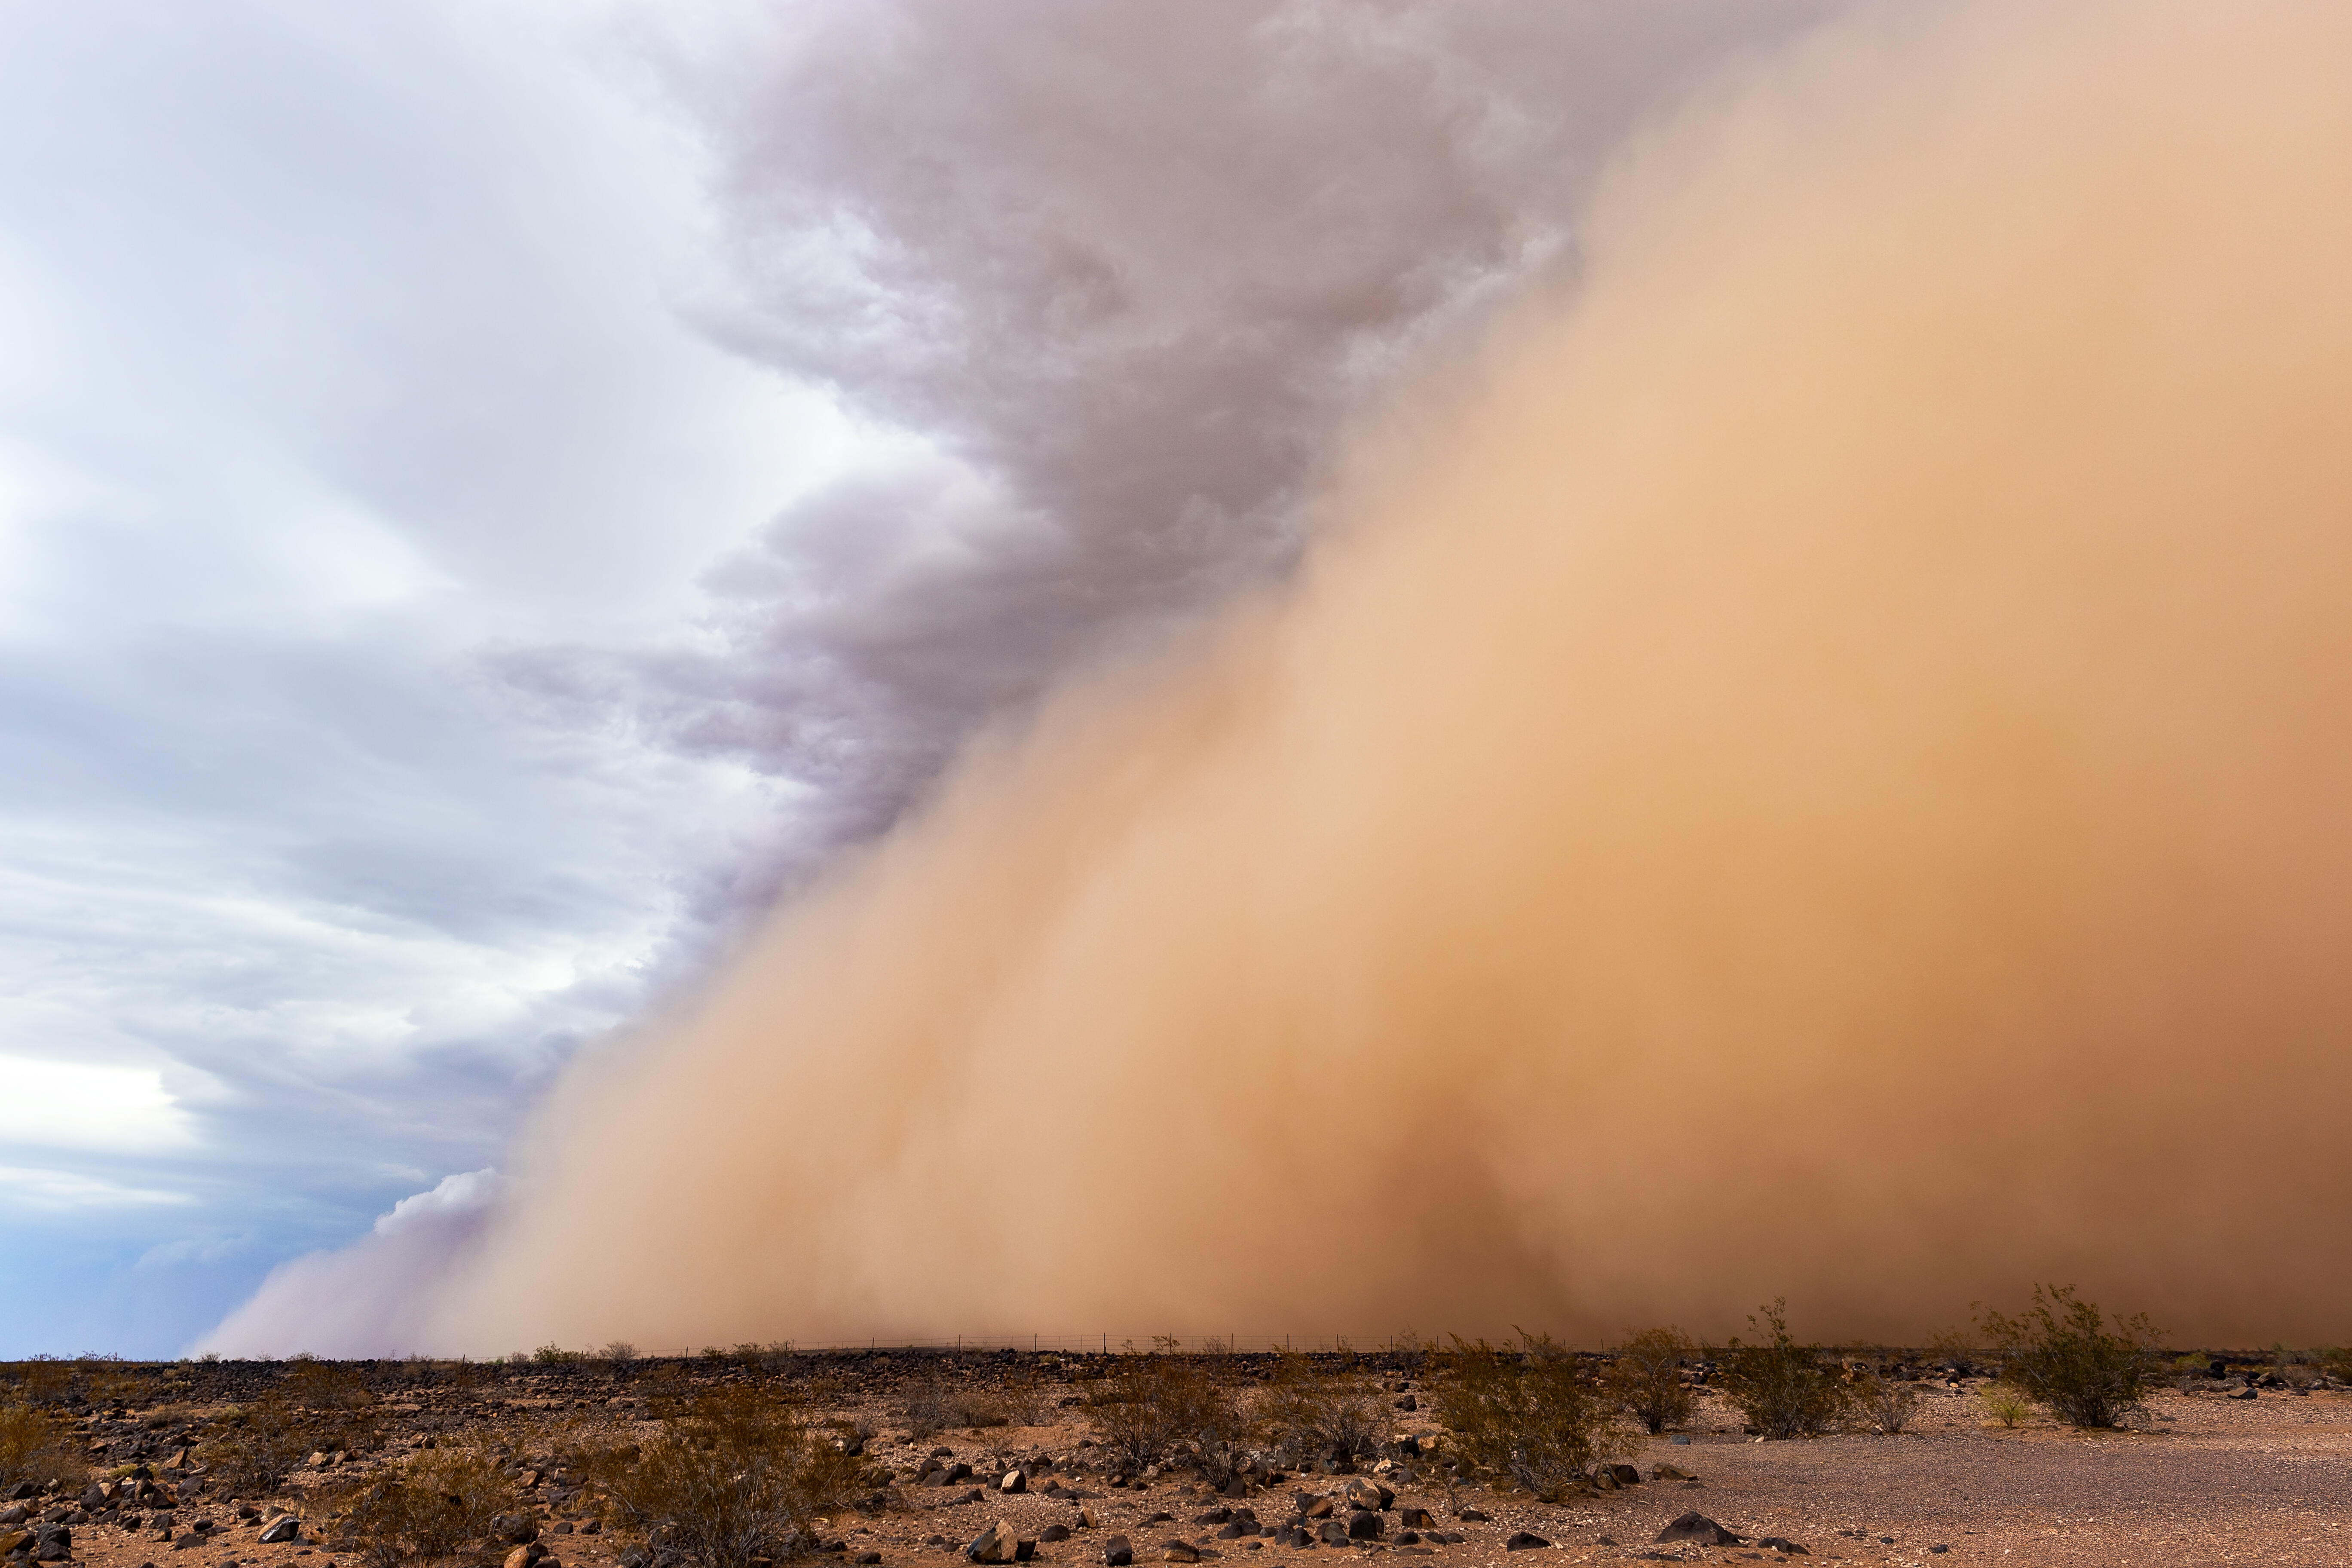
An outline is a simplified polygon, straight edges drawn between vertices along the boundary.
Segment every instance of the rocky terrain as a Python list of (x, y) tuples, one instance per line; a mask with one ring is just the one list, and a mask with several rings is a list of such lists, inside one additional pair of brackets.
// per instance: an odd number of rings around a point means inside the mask
[[(1267, 1555), (1429, 1557), (1433, 1564), (1820, 1559), (1883, 1564), (2169, 1562), (2352, 1563), (2352, 1394), (2331, 1380), (2226, 1358), (2160, 1389), (2124, 1429), (2080, 1432), (2030, 1415), (2002, 1426), (1978, 1375), (1909, 1374), (1917, 1404), (1903, 1431), (1766, 1442), (1696, 1373), (1696, 1410), (1677, 1432), (1622, 1438), (1610, 1462), (1555, 1502), (1467, 1472), (1430, 1409), (1415, 1357), (1370, 1357), (1322, 1369), (1382, 1413), (1369, 1453), (1307, 1455), (1249, 1443), (1138, 1468), (1106, 1442), (1096, 1400), (1115, 1357), (888, 1351), (797, 1356), (780, 1351), (664, 1361), (567, 1360), (487, 1366), (444, 1363), (19, 1363), (16, 1410), (41, 1412), (70, 1447), (71, 1475), (8, 1486), (0, 1527), (6, 1561), (111, 1568), (390, 1568), (399, 1555), (354, 1535), (349, 1521), (375, 1479), (439, 1447), (482, 1454), (510, 1502), (446, 1561), (516, 1568), (663, 1568), (679, 1555), (615, 1516), (599, 1464), (627, 1463), (684, 1403), (714, 1391), (786, 1389), (825, 1442), (860, 1463), (853, 1505), (824, 1515), (805, 1545), (837, 1561), (882, 1565), (1028, 1561), (1110, 1565)], [(258, 1436), (316, 1442), (273, 1485), (249, 1482)], [(1213, 1370), (1244, 1406), (1273, 1378), (1271, 1359), (1230, 1356)]]

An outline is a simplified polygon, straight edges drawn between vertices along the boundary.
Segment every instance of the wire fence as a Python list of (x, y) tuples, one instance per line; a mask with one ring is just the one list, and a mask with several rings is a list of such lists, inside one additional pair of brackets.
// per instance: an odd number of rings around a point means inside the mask
[(960, 1334), (920, 1336), (872, 1336), (863, 1340), (796, 1340), (730, 1345), (636, 1349), (639, 1358), (667, 1359), (736, 1353), (835, 1352), (864, 1351), (1000, 1352), (1110, 1354), (1157, 1352), (1189, 1354), (1338, 1353), (1396, 1353), (1433, 1348), (1433, 1342), (1412, 1333), (1300, 1335), (1207, 1335), (1129, 1334), (1098, 1330), (1093, 1333)]

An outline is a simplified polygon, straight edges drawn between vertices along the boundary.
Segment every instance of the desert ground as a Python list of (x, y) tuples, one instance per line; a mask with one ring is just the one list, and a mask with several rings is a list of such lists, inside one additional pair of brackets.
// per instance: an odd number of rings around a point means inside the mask
[[(2352, 1390), (2308, 1374), (2290, 1387), (2254, 1357), (2164, 1384), (2122, 1429), (2080, 1432), (2035, 1413), (2007, 1427), (1989, 1414), (1982, 1376), (1906, 1369), (1917, 1407), (1899, 1435), (1857, 1430), (1788, 1441), (1753, 1437), (1719, 1391), (1702, 1385), (1680, 1431), (1623, 1436), (1612, 1453), (1641, 1479), (1549, 1502), (1450, 1459), (1424, 1363), (1405, 1354), (1318, 1359), (1318, 1376), (1381, 1413), (1376, 1454), (1302, 1458), (1235, 1444), (1223, 1485), (1182, 1462), (1129, 1471), (1100, 1439), (1099, 1392), (1115, 1358), (1063, 1353), (878, 1351), (477, 1364), (441, 1362), (35, 1363), (14, 1408), (46, 1413), (88, 1477), (9, 1488), (11, 1563), (46, 1560), (105, 1568), (387, 1568), (404, 1554), (354, 1537), (341, 1517), (370, 1483), (438, 1448), (478, 1452), (496, 1465), (514, 1512), (445, 1560), (523, 1568), (645, 1568), (673, 1560), (615, 1518), (593, 1472), (568, 1455), (635, 1452), (697, 1396), (745, 1389), (786, 1391), (811, 1429), (862, 1461), (853, 1505), (826, 1512), (806, 1542), (815, 1559), (877, 1565), (962, 1563), (996, 1526), (1028, 1561), (1101, 1564), (1119, 1537), (1138, 1564), (1238, 1557), (1423, 1556), (1440, 1565), (1647, 1561), (1731, 1563), (1812, 1558), (1877, 1564), (2352, 1563)], [(349, 1447), (303, 1453), (280, 1485), (232, 1489), (224, 1436), (273, 1399)], [(1212, 1373), (1248, 1403), (1273, 1375), (1270, 1358), (1223, 1356)], [(1659, 1538), (1691, 1513), (1721, 1528), (1715, 1542)], [(1361, 1514), (1358, 1539), (1333, 1545), (1317, 1533)], [(320, 1405), (287, 1405), (292, 1388)]]

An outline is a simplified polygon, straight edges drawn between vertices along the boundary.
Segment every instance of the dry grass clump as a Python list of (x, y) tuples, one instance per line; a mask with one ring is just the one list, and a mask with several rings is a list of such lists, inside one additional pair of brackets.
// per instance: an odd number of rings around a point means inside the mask
[(1285, 1352), (1277, 1360), (1272, 1380), (1256, 1406), (1259, 1422), (1284, 1462), (1294, 1467), (1318, 1460), (1351, 1462), (1376, 1455), (1382, 1441), (1384, 1427), (1382, 1404), (1359, 1375), (1319, 1368), (1305, 1354)]
[(1170, 1458), (1181, 1445), (1197, 1452), (1207, 1468), (1215, 1470), (1222, 1457), (1246, 1434), (1246, 1423), (1233, 1393), (1219, 1381), (1205, 1360), (1159, 1351), (1123, 1357), (1092, 1401), (1090, 1422), (1097, 1441), (1131, 1473)]
[(2013, 1318), (1990, 1310), (1979, 1320), (1986, 1335), (2003, 1353), (2002, 1379), (2071, 1426), (2104, 1429), (2142, 1405), (2158, 1361), (2160, 1336), (2146, 1314), (2109, 1321), (2095, 1304), (2080, 1299), (2072, 1287), (2035, 1286), (2031, 1308)]
[(1602, 1377), (1609, 1394), (1624, 1413), (1641, 1424), (1645, 1432), (1654, 1435), (1686, 1423), (1696, 1408), (1696, 1395), (1682, 1378), (1683, 1364), (1699, 1354), (1697, 1343), (1677, 1328), (1654, 1328), (1633, 1334), (1617, 1349)]
[(1850, 1392), (1851, 1407), (1856, 1423), (1888, 1436), (1900, 1435), (1914, 1418), (1921, 1400), (1918, 1391), (1909, 1384), (1873, 1372), (1853, 1384)]
[(951, 1382), (933, 1374), (914, 1381), (906, 1391), (907, 1416), (912, 1436), (923, 1439), (950, 1428), (984, 1428), (1013, 1425), (1013, 1415), (1006, 1401), (989, 1389)]
[(374, 1568), (394, 1568), (397, 1564), (435, 1563), (459, 1556), (491, 1532), (493, 1518), (520, 1507), (510, 1479), (495, 1460), (472, 1447), (436, 1447), (416, 1455), (362, 1485), (339, 1491), (325, 1500), (341, 1514), (340, 1530)]
[(1517, 1348), (1454, 1339), (1452, 1348), (1436, 1355), (1435, 1403), (1438, 1415), (1452, 1434), (1452, 1444), (1468, 1463), (1517, 1482), (1539, 1497), (1555, 1500), (1581, 1480), (1585, 1469), (1623, 1436), (1614, 1402), (1582, 1361), (1545, 1336), (1529, 1336), (1522, 1331)]
[(1820, 1436), (1832, 1428), (1847, 1412), (1852, 1391), (1818, 1346), (1795, 1342), (1787, 1328), (1785, 1299), (1779, 1299), (1749, 1319), (1750, 1326), (1766, 1337), (1750, 1345), (1735, 1337), (1717, 1357), (1721, 1369), (1719, 1380), (1727, 1395), (1759, 1434), (1777, 1439)]
[(868, 1479), (862, 1462), (841, 1449), (787, 1401), (768, 1388), (743, 1387), (713, 1392), (662, 1415), (662, 1432), (646, 1443), (593, 1452), (583, 1466), (590, 1482), (605, 1495), (605, 1512), (613, 1526), (643, 1538), (658, 1561), (690, 1559), (704, 1568), (749, 1568), (755, 1559), (773, 1559), (815, 1549), (815, 1519), (850, 1505)]
[(0, 1491), (27, 1481), (39, 1486), (77, 1477), (84, 1468), (62, 1423), (26, 1404), (0, 1405)]

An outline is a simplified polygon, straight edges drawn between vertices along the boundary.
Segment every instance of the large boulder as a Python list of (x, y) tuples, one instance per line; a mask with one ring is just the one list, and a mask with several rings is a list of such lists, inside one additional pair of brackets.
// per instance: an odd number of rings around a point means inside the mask
[(1703, 1545), (1728, 1546), (1741, 1543), (1743, 1538), (1695, 1510), (1689, 1510), (1671, 1521), (1655, 1538), (1657, 1543), (1695, 1542)]
[(1014, 1561), (1017, 1541), (1014, 1532), (1003, 1520), (992, 1522), (965, 1547), (965, 1555), (974, 1563), (1003, 1563)]

